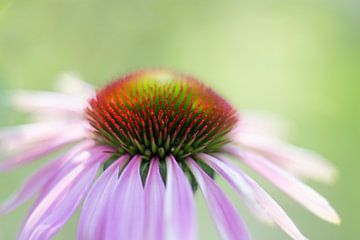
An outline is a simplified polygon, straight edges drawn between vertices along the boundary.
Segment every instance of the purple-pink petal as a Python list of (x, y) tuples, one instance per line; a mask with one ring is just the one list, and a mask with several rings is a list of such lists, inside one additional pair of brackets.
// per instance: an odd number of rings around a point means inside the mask
[(203, 153), (198, 155), (201, 159), (216, 171), (229, 182), (240, 195), (245, 198), (249, 200), (254, 201), (256, 202), (253, 190), (249, 185), (245, 179), (223, 161), (221, 159), (219, 156), (216, 157), (206, 154)]
[(239, 195), (245, 202), (247, 206), (255, 215), (257, 217), (261, 220), (267, 223), (272, 223), (272, 221), (266, 213), (263, 208), (257, 201), (256, 196), (254, 191), (247, 181), (243, 175), (236, 172), (235, 168), (230, 166), (225, 162), (223, 160), (225, 156), (216, 156), (216, 157), (206, 154), (199, 154), (198, 156), (206, 163), (211, 167), (229, 183), (236, 191)]
[(197, 181), (207, 203), (214, 222), (222, 239), (227, 240), (246, 240), (250, 239), (248, 232), (245, 225), (235, 207), (216, 184), (201, 168), (195, 161), (189, 158), (187, 159), (187, 163), (195, 177)]
[(124, 155), (114, 162), (111, 166), (106, 169), (96, 181), (89, 192), (84, 202), (81, 213), (78, 228), (77, 239), (82, 240), (95, 240), (102, 239), (106, 226), (106, 211), (109, 200), (112, 194), (119, 179), (119, 172), (121, 167), (125, 162), (128, 158), (128, 156)]
[(248, 182), (253, 188), (256, 195), (256, 198), (258, 202), (277, 225), (283, 229), (289, 236), (296, 240), (305, 240), (307, 239), (299, 230), (293, 222), (286, 213), (270, 195), (257, 184), (254, 180), (247, 176), (245, 176)]
[(67, 131), (71, 131), (74, 129), (84, 129), (84, 122), (79, 120), (75, 121), (74, 120), (70, 121), (53, 121), (49, 122), (33, 123), (0, 129), (0, 150), (3, 151), (10, 152), (17, 149), (23, 148), (29, 145), (33, 145), (39, 143), (43, 143), (55, 138), (57, 138), (62, 135)]
[(79, 99), (72, 96), (54, 92), (36, 91), (29, 91), (19, 90), (14, 92), (12, 96), (12, 104), (20, 110), (27, 112), (39, 111), (58, 112), (64, 114), (71, 114), (72, 116), (81, 115), (83, 114), (84, 107), (86, 107), (83, 101), (80, 101)]
[(106, 232), (103, 239), (123, 240), (121, 239), (143, 240), (144, 238), (143, 234), (144, 216), (144, 191), (140, 174), (140, 170), (141, 158), (138, 156), (134, 156), (129, 162), (121, 174), (110, 200), (108, 204), (106, 226)]
[[(5, 214), (11, 211), (26, 201), (30, 198), (36, 193), (44, 190), (47, 185), (54, 180), (61, 170), (64, 164), (71, 160), (75, 156), (86, 149), (93, 145), (93, 141), (87, 141), (77, 145), (68, 152), (59, 158), (45, 166), (38, 171), (27, 180), (25, 182), (23, 186), (10, 198), (6, 202), (0, 206), (0, 215)], [(67, 171), (71, 169), (72, 168), (68, 168)]]
[(66, 145), (77, 141), (83, 138), (84, 134), (76, 131), (74, 132), (68, 133), (65, 135), (59, 136), (50, 140), (45, 143), (41, 143), (17, 156), (0, 163), (0, 172), (9, 170), (22, 165), (30, 163), (43, 157), (53, 152)]
[(64, 94), (72, 96), (82, 101), (87, 100), (95, 95), (96, 93), (95, 87), (79, 78), (76, 74), (72, 73), (65, 73), (60, 75), (56, 82), (55, 86), (57, 90)]
[(167, 170), (167, 175), (165, 197), (165, 236), (165, 240), (193, 240), (197, 239), (197, 232), (196, 215), (195, 204), (192, 190), (187, 178), (182, 170), (173, 156), (166, 158)]
[(325, 198), (308, 186), (301, 182), (293, 176), (269, 161), (258, 155), (243, 151), (235, 147), (228, 146), (224, 149), (236, 157), (242, 160), (242, 161), (267, 179), (285, 193), (297, 201), (312, 212), (321, 218), (325, 220), (336, 224), (340, 223), (340, 218), (336, 212)]
[(53, 210), (51, 212), (48, 217), (39, 223), (38, 231), (34, 231), (36, 236), (35, 239), (49, 239), (56, 234), (69, 219), (78, 207), (85, 196), (92, 182), (96, 175), (99, 166), (97, 164), (90, 169), (89, 169), (84, 173), (78, 181), (67, 194), (66, 198)]
[(296, 175), (313, 179), (325, 182), (330, 182), (334, 181), (337, 175), (336, 168), (329, 162), (317, 153), (288, 144), (278, 139), (251, 134), (242, 133), (234, 140), (249, 150), (259, 153), (279, 166)]
[(41, 169), (28, 179), (18, 192), (12, 197), (8, 199), (5, 203), (1, 205), (0, 210), (0, 215), (5, 214), (11, 211), (16, 208), (30, 198), (37, 192), (41, 190), (46, 183), (50, 180), (53, 175), (55, 175), (56, 167), (59, 164), (56, 162), (48, 165)]
[[(82, 153), (82, 160), (90, 160), (80, 162), (70, 170), (66, 172), (45, 196), (40, 197), (38, 202), (36, 202), (30, 214), (27, 218), (21, 232), (19, 239), (24, 240), (32, 239), (36, 240), (47, 239), (51, 238), (65, 223), (71, 216), (78, 206), (85, 195), (92, 182), (92, 181), (96, 174), (99, 166), (104, 159), (100, 159), (100, 155), (92, 156), (90, 152)], [(99, 161), (94, 162), (92, 158), (98, 158)], [(92, 164), (86, 164), (89, 162), (93, 162)]]
[[(242, 186), (245, 184), (250, 188), (252, 193), (253, 201), (262, 208), (263, 212), (271, 218), (271, 220), (277, 224), (287, 233), (294, 239), (299, 240), (305, 240), (306, 238), (301, 233), (296, 226), (281, 207), (277, 204), (275, 200), (265, 191), (252, 179), (237, 167), (229, 161), (223, 156), (219, 156), (216, 158), (205, 154), (201, 154), (202, 159), (220, 173), (237, 191), (241, 191)], [(242, 184), (238, 184), (238, 179), (241, 179), (241, 183)], [(242, 181), (246, 181), (244, 184)]]
[(164, 183), (160, 174), (159, 163), (159, 159), (155, 158), (151, 160), (148, 174), (145, 185), (145, 227), (144, 232), (147, 240), (164, 240), (164, 199), (165, 187)]

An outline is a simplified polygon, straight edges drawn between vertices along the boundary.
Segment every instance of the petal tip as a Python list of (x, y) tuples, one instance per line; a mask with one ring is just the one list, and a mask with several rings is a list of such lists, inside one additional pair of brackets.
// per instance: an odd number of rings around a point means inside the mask
[(328, 222), (336, 225), (340, 225), (342, 221), (341, 218), (334, 208), (330, 207), (330, 209), (328, 209), (328, 213), (325, 215), (320, 216), (322, 219)]
[(333, 220), (330, 222), (336, 225), (340, 225), (342, 221), (339, 215), (335, 212), (333, 213), (335, 214), (331, 220)]

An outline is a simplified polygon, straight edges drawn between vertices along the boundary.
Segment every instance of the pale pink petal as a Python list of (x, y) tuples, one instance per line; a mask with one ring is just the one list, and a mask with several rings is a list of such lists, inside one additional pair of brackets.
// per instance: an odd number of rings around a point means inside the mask
[(0, 129), (0, 147), (1, 151), (10, 151), (22, 148), (28, 145), (44, 142), (57, 138), (62, 135), (67, 131), (71, 132), (75, 129), (83, 129), (83, 133), (85, 130), (85, 124), (81, 121), (53, 121), (51, 122), (34, 123), (23, 125), (19, 125), (15, 127), (4, 128)]
[(88, 169), (81, 174), (81, 176), (71, 189), (67, 192), (66, 197), (63, 201), (59, 202), (55, 208), (50, 212), (45, 219), (39, 222), (35, 230), (33, 230), (32, 238), (39, 239), (45, 239), (43, 240), (51, 239), (62, 227), (70, 218), (78, 207), (85, 196), (92, 182), (96, 175), (99, 165), (100, 164), (95, 164), (92, 168)]
[(18, 207), (20, 205), (29, 199), (45, 185), (55, 173), (55, 171), (57, 171), (58, 162), (54, 162), (46, 166), (34, 174), (32, 177), (25, 181), (25, 183), (22, 187), (17, 193), (17, 194), (12, 197), (5, 202), (5, 203), (1, 205), (0, 210), (0, 214), (2, 215), (7, 213)]
[(32, 162), (41, 158), (51, 153), (68, 144), (73, 143), (85, 137), (84, 129), (75, 129), (65, 134), (63, 134), (44, 143), (39, 144), (28, 150), (23, 152), (19, 155), (0, 163), (0, 172), (9, 170), (22, 165)]
[(239, 192), (242, 197), (253, 200), (254, 202), (255, 198), (253, 190), (249, 185), (246, 180), (233, 169), (224, 162), (220, 160), (220, 157), (216, 157), (203, 153), (202, 154), (198, 154), (199, 157), (212, 168), (216, 171), (222, 176)]
[(23, 240), (34, 239), (50, 239), (63, 225), (71, 216), (85, 195), (92, 182), (92, 181), (96, 174), (99, 166), (105, 159), (104, 155), (93, 155), (88, 151), (77, 156), (75, 162), (79, 164), (62, 176), (62, 177), (58, 182), (41, 200), (37, 202), (35, 206), (26, 220), (21, 232), (19, 239)]
[(141, 158), (138, 156), (134, 156), (129, 162), (121, 174), (108, 205), (108, 214), (106, 224), (106, 232), (103, 239), (110, 239), (119, 240), (123, 239), (140, 240), (144, 239), (143, 233), (144, 221), (144, 191), (140, 174), (140, 170)]
[(13, 93), (12, 98), (12, 104), (19, 110), (27, 112), (42, 111), (56, 112), (60, 112), (66, 114), (73, 114), (82, 115), (83, 111), (86, 106), (84, 101), (80, 101), (80, 99), (67, 95), (59, 93), (54, 92), (36, 91), (28, 91), (20, 90)]
[(267, 223), (272, 223), (273, 221), (269, 217), (262, 206), (261, 207), (257, 201), (255, 193), (253, 189), (249, 184), (242, 174), (239, 174), (235, 169), (231, 167), (221, 159), (224, 159), (224, 156), (219, 156), (215, 157), (207, 154), (198, 154), (199, 158), (202, 160), (212, 168), (225, 179), (229, 182), (229, 183), (237, 192), (240, 196), (245, 202), (247, 206), (255, 215), (257, 217), (261, 220)]
[(46, 186), (50, 181), (55, 179), (59, 172), (61, 172), (62, 166), (68, 161), (81, 152), (94, 145), (93, 141), (88, 141), (77, 145), (73, 148), (67, 153), (62, 156), (44, 167), (37, 172), (27, 180), (26, 179), (25, 183), (17, 193), (6, 201), (5, 203), (0, 206), (0, 215), (5, 214), (11, 211), (26, 201)]
[(298, 229), (291, 219), (288, 217), (286, 213), (269, 194), (265, 191), (253, 180), (249, 176), (245, 176), (250, 185), (252, 186), (255, 192), (257, 201), (264, 209), (277, 225), (283, 229), (289, 236), (296, 240), (305, 240), (307, 239)]
[[(71, 171), (79, 165), (86, 165), (93, 164), (94, 160), (100, 161), (110, 157), (110, 153), (104, 152), (102, 151), (102, 147), (93, 147), (93, 141), (87, 141), (89, 142), (80, 143), (77, 145), (66, 154), (57, 161), (58, 165), (54, 171), (54, 174), (42, 187), (39, 195), (32, 207), (30, 212), (31, 214), (34, 209), (41, 201), (48, 196), (48, 195), (59, 182)], [(91, 158), (88, 157), (91, 156)]]
[(258, 155), (243, 151), (235, 147), (231, 146), (224, 147), (226, 151), (242, 160), (246, 164), (262, 175), (284, 192), (293, 198), (312, 212), (321, 218), (325, 220), (336, 224), (340, 223), (340, 219), (338, 215), (325, 198), (308, 186), (304, 184), (294, 177), (285, 171), (269, 161)]
[(305, 177), (325, 182), (333, 182), (337, 175), (336, 168), (329, 162), (317, 153), (294, 146), (288, 144), (278, 139), (266, 137), (258, 135), (242, 133), (233, 140), (242, 146), (259, 153), (276, 164), (290, 172), (294, 173), (296, 175)]
[(237, 127), (235, 132), (240, 134), (245, 132), (248, 133), (256, 134), (274, 137), (279, 137), (286, 136), (288, 129), (288, 123), (280, 116), (269, 112), (263, 111), (245, 110), (240, 111), (240, 121)]
[(159, 160), (156, 158), (151, 160), (150, 166), (148, 174), (145, 185), (145, 231), (145, 235), (147, 240), (160, 240), (164, 239), (164, 226), (163, 212), (165, 187), (164, 183), (160, 174), (159, 164)]
[(61, 92), (69, 95), (74, 96), (83, 100), (86, 100), (94, 96), (95, 96), (96, 92), (93, 86), (82, 80), (75, 74), (73, 73), (63, 73), (57, 80), (56, 85), (55, 87)]
[[(301, 233), (296, 226), (281, 207), (268, 195), (257, 183), (244, 173), (239, 168), (232, 164), (223, 156), (217, 158), (204, 154), (200, 157), (207, 163), (221, 174), (238, 192), (242, 190), (244, 184), (251, 188), (254, 200), (261, 207), (265, 214), (266, 214), (287, 233), (294, 239), (299, 240), (305, 240), (306, 238)], [(238, 184), (238, 179), (241, 179), (241, 184)], [(242, 182), (245, 181), (245, 184)]]
[[(99, 162), (110, 157), (111, 153), (103, 152), (102, 147), (95, 147), (91, 148), (86, 148), (77, 152), (73, 151), (66, 155), (65, 158), (61, 159), (61, 163), (55, 173), (52, 177), (42, 188), (39, 195), (34, 204), (36, 207), (42, 200), (48, 196), (48, 195), (58, 183), (60, 181), (62, 181), (63, 177), (74, 168), (78, 167), (78, 165), (89, 165), (94, 164), (94, 161)], [(32, 208), (31, 212), (34, 210)]]
[(82, 208), (78, 228), (77, 239), (82, 240), (95, 240), (102, 239), (106, 226), (106, 211), (109, 200), (112, 194), (119, 179), (119, 173), (120, 169), (125, 162), (129, 157), (126, 155), (121, 157), (116, 161), (102, 173), (100, 177), (98, 178), (87, 196)]
[(165, 197), (165, 222), (166, 240), (193, 240), (197, 239), (196, 213), (193, 193), (189, 181), (173, 156), (166, 158), (167, 170), (167, 175)]
[(219, 233), (222, 239), (231, 240), (246, 240), (250, 239), (247, 229), (235, 207), (229, 200), (221, 190), (215, 183), (214, 180), (209, 177), (193, 159), (187, 159), (187, 163), (195, 177), (200, 188), (208, 205), (209, 210), (216, 225)]

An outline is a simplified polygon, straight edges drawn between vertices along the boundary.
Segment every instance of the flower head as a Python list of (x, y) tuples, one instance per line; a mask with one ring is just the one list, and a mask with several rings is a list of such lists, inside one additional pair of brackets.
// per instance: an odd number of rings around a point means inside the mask
[(217, 94), (192, 77), (165, 71), (145, 71), (128, 75), (114, 82), (99, 92), (90, 102), (90, 106), (87, 110), (87, 118), (95, 131), (95, 136), (98, 142), (114, 147), (119, 154), (127, 153), (131, 155), (140, 155), (145, 159), (156, 157), (163, 159), (171, 154), (179, 161), (200, 152), (218, 152), (222, 146), (229, 140), (227, 135), (234, 127), (238, 119), (235, 109)]
[(30, 177), (16, 194), (0, 207), (0, 213), (7, 213), (36, 194), (37, 198), (20, 232), (19, 239), (48, 239), (55, 235), (83, 202), (78, 229), (77, 238), (81, 240), (114, 239), (156, 240), (160, 239), (189, 240), (197, 239), (197, 225), (194, 195), (199, 187), (206, 201), (215, 224), (222, 239), (249, 239), (249, 233), (237, 210), (215, 182), (214, 176), (219, 175), (227, 181), (259, 219), (274, 222), (294, 239), (306, 239), (285, 212), (262, 187), (229, 159), (233, 157), (247, 165), (292, 198), (323, 219), (335, 223), (340, 222), (338, 215), (324, 198), (297, 178), (302, 176), (327, 181), (333, 179), (335, 172), (334, 168), (317, 154), (284, 143), (268, 129), (271, 122), (247, 112), (239, 112), (218, 94), (191, 76), (164, 70), (147, 70), (129, 74), (115, 81), (96, 93), (90, 85), (69, 76), (62, 79), (62, 93), (40, 92), (17, 92), (14, 96), (14, 104), (21, 109), (30, 112), (40, 122), (4, 129), (0, 133), (1, 147), (10, 158), (0, 164), (0, 171), (7, 171), (33, 161), (69, 145), (74, 145), (68, 152), (61, 154)]

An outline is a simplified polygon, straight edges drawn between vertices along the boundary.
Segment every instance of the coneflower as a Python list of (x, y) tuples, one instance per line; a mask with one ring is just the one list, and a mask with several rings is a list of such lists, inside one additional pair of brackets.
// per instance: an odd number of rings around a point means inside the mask
[(190, 240), (197, 239), (197, 223), (194, 193), (201, 190), (221, 239), (250, 239), (244, 223), (235, 207), (214, 181), (215, 175), (224, 178), (239, 195), (242, 201), (261, 219), (275, 223), (294, 239), (306, 239), (281, 207), (257, 183), (229, 159), (235, 159), (248, 166), (293, 199), (324, 220), (334, 223), (340, 223), (338, 216), (326, 199), (300, 181), (297, 176), (309, 177), (319, 180), (331, 180), (335, 172), (334, 168), (319, 156), (311, 152), (286, 144), (265, 127), (261, 119), (239, 112), (223, 98), (193, 77), (165, 70), (147, 70), (129, 74), (111, 83), (96, 93), (91, 86), (76, 79), (66, 78), (62, 85), (63, 93), (18, 91), (14, 96), (14, 104), (21, 109), (30, 112), (38, 122), (0, 130), (1, 150), (10, 158), (0, 164), (0, 171), (7, 171), (34, 161), (67, 146), (73, 146), (31, 176), (11, 199), (2, 205), (0, 212), (5, 215), (36, 194), (37, 198), (24, 222), (18, 238), (22, 240), (41, 240), (53, 238), (83, 202), (78, 227), (77, 240)]

